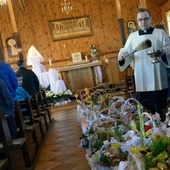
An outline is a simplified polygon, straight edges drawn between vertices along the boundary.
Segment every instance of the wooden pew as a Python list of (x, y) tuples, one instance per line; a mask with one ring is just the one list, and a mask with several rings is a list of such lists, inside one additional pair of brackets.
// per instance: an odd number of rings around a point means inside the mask
[(34, 114), (32, 108), (31, 102), (30, 99), (26, 98), (28, 99), (25, 99), (25, 101), (20, 101), (19, 103), (22, 110), (23, 110), (22, 113), (24, 117), (24, 121), (27, 127), (27, 125), (35, 125), (36, 133), (38, 144), (35, 145), (37, 145), (36, 148), (38, 150), (40, 145), (41, 145), (42, 142), (44, 137), (45, 137), (45, 134), (43, 128), (43, 122), (42, 124), (43, 120), (42, 117), (36, 117), (35, 119)]
[(26, 142), (26, 138), (21, 138), (13, 140), (12, 140), (8, 125), (3, 111), (1, 109), (0, 111), (0, 137), (1, 141), (0, 146), (0, 154), (4, 156), (4, 158), (8, 158), (9, 162), (9, 170), (25, 170), (26, 168), (23, 155), (23, 150), (22, 150), (25, 146)]
[(53, 103), (48, 102), (45, 90), (41, 90), (42, 97), (43, 99), (44, 107), (48, 107), (49, 108), (53, 106)]
[(8, 158), (3, 158), (5, 159), (0, 159), (0, 170), (8, 170), (9, 164)]
[(49, 128), (47, 121), (48, 117), (47, 112), (43, 111), (40, 109), (40, 105), (38, 99), (38, 94), (34, 94), (31, 99), (31, 103), (33, 110), (34, 115), (37, 119), (37, 117), (42, 117), (43, 119), (43, 129), (45, 133), (45, 135), (48, 130), (48, 126)]
[(26, 137), (27, 139), (26, 143), (27, 145), (28, 150), (28, 154), (25, 158), (26, 167), (30, 167), (32, 164), (32, 163), (34, 160), (36, 153), (36, 151), (39, 146), (37, 138), (35, 126), (34, 124), (32, 125), (27, 125), (26, 127), (21, 109), (20, 104), (21, 103), (17, 102), (15, 104), (15, 117), (16, 123), (18, 128), (17, 137)]
[(45, 112), (43, 111), (47, 112), (48, 117), (47, 122), (49, 127), (51, 122), (52, 122), (52, 118), (51, 109), (50, 107), (52, 106), (48, 105), (48, 104), (45, 91), (39, 91), (38, 94), (38, 99), (40, 111)]

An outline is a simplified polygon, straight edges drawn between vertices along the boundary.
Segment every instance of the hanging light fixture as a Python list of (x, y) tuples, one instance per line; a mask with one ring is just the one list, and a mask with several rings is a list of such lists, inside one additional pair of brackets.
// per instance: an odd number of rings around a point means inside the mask
[(8, 4), (9, 0), (0, 0), (0, 6), (3, 6)]
[(69, 14), (71, 12), (72, 8), (71, 4), (69, 4), (71, 3), (66, 1), (68, 0), (64, 0), (64, 3), (61, 3), (62, 12), (66, 12), (64, 13)]

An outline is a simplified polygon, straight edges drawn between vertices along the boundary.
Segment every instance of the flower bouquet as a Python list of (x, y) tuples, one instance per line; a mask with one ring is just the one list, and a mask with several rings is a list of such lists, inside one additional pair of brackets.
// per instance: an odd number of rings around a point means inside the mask
[(56, 105), (57, 102), (61, 102), (60, 103), (63, 101), (68, 101), (72, 95), (72, 94), (71, 90), (67, 89), (69, 90), (66, 90), (58, 94), (55, 93), (51, 91), (47, 90), (46, 93), (47, 98), (48, 102), (53, 103), (53, 105)]

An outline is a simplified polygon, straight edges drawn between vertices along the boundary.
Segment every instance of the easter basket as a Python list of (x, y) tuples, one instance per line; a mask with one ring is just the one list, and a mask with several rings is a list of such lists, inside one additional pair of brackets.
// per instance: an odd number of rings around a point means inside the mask
[[(90, 128), (91, 127), (99, 120), (99, 121), (104, 120), (108, 120), (108, 124), (110, 125), (103, 124), (105, 125), (101, 124), (100, 125), (99, 124), (100, 128), (97, 128), (94, 134), (93, 134), (89, 143), (89, 148), (90, 146), (91, 152), (92, 154), (96, 152), (96, 151), (100, 149), (103, 144), (103, 141), (110, 141), (114, 139), (117, 141), (122, 141), (122, 135), (129, 130), (129, 127), (123, 122), (119, 119), (120, 120), (115, 120), (111, 118), (107, 117), (102, 117), (104, 118), (99, 118), (94, 121), (90, 124)], [(104, 129), (103, 127), (104, 125)]]
[(96, 168), (98, 170), (114, 170), (118, 169), (125, 170), (143, 170), (143, 161), (142, 156), (138, 154), (139, 155), (129, 152), (129, 153), (121, 151), (121, 143), (117, 142), (109, 142), (102, 146), (99, 152), (98, 163), (97, 161)]

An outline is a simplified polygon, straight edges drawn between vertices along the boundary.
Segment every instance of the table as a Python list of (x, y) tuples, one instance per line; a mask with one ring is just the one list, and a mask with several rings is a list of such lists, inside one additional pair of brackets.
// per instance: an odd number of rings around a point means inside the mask
[[(62, 68), (57, 68), (57, 71), (62, 74), (62, 77), (68, 89), (70, 89), (73, 93), (76, 92), (81, 89), (88, 88), (92, 88), (96, 86), (97, 84), (96, 78), (97, 76), (95, 73), (95, 71), (97, 71), (102, 64), (102, 62), (100, 61), (93, 61), (93, 62), (82, 64), (75, 65), (71, 66), (61, 67)], [(100, 80), (101, 82), (101, 78), (102, 74), (98, 72), (98, 77), (99, 75), (100, 76)], [(97, 69), (93, 69), (96, 67), (98, 67)]]

